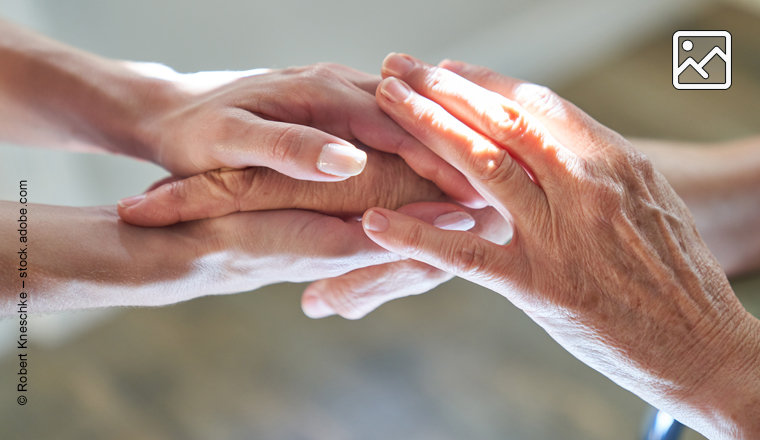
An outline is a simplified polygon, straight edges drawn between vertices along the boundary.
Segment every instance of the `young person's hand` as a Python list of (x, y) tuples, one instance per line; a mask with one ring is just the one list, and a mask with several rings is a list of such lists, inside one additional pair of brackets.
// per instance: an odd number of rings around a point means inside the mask
[[(162, 103), (148, 113), (140, 127), (154, 161), (180, 178), (212, 170), (233, 168), (266, 167), (296, 179), (332, 182), (358, 175), (363, 170), (367, 160), (366, 154), (346, 139), (356, 140), (376, 150), (397, 154), (407, 161), (420, 176), (430, 180), (456, 200), (471, 206), (483, 206), (483, 201), (459, 172), (429, 151), (380, 110), (374, 99), (374, 92), (381, 78), (336, 64), (319, 64), (253, 74), (246, 72), (204, 72), (196, 74), (168, 75)], [(127, 199), (121, 203), (127, 205), (135, 199)]]

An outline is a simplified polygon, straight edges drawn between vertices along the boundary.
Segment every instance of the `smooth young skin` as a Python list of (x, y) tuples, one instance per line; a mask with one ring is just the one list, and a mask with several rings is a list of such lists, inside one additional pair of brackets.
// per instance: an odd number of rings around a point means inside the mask
[(497, 83), (542, 97), (529, 112), (514, 101), (481, 87), (445, 69), (430, 66), (411, 57), (392, 54), (383, 63), (384, 80), (377, 92), (378, 103), (396, 122), (465, 175), (477, 190), (515, 227), (511, 243), (502, 246), (465, 232), (444, 231), (400, 213), (384, 209), (370, 209), (363, 218), (364, 230), (371, 239), (388, 250), (447, 271), (497, 291), (518, 306), (580, 360), (712, 439), (752, 439), (760, 436), (760, 322), (746, 312), (733, 293), (724, 273), (699, 236), (691, 214), (661, 174), (627, 141), (543, 87), (520, 83), (477, 67), (449, 63), (447, 67), (481, 78), (481, 83)]
[[(0, 273), (0, 317), (15, 314), (22, 279), (29, 294), (29, 310), (33, 313), (115, 306), (154, 306), (170, 304), (206, 295), (245, 292), (273, 283), (311, 281), (329, 276), (336, 276), (358, 268), (398, 261), (400, 257), (377, 246), (365, 236), (358, 221), (341, 219), (305, 210), (284, 210), (238, 213), (212, 219), (187, 222), (163, 228), (146, 228), (129, 225), (120, 220), (113, 207), (79, 208), (29, 204), (27, 215), (30, 233), (28, 243), (21, 243), (16, 229), (4, 228), (0, 232), (0, 263), (4, 269)], [(464, 223), (446, 225), (461, 230), (471, 228), (476, 221), (459, 206), (443, 203), (417, 203), (402, 207), (399, 211), (433, 224), (438, 217), (467, 219)], [(19, 204), (15, 202), (0, 202), (0, 222), (6, 225), (17, 224)], [(28, 277), (20, 278), (18, 253), (23, 248), (28, 254)]]
[(366, 161), (364, 154), (345, 139), (356, 139), (375, 149), (399, 155), (410, 163), (418, 174), (436, 183), (445, 193), (468, 206), (484, 206), (483, 200), (457, 171), (425, 148), (379, 109), (373, 95), (380, 78), (333, 63), (271, 71), (177, 73), (164, 65), (126, 62), (102, 58), (59, 43), (0, 19), (0, 140), (23, 144), (63, 148), (78, 151), (119, 153), (152, 161), (179, 178), (221, 168), (267, 167), (294, 178), (318, 181), (339, 181), (360, 173)]

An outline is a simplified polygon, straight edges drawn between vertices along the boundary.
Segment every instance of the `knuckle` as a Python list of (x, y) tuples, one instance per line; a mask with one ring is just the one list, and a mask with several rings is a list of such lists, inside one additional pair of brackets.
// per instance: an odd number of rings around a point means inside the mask
[(363, 294), (353, 289), (347, 283), (341, 283), (335, 286), (329, 295), (324, 295), (323, 298), (328, 305), (339, 315), (347, 319), (358, 319), (366, 315), (366, 302)]
[(424, 78), (423, 83), (426, 88), (432, 91), (439, 91), (445, 87), (446, 76), (451, 73), (446, 70), (437, 67), (427, 68), (424, 74)]
[(536, 137), (537, 133), (532, 128), (531, 122), (520, 107), (502, 106), (502, 110), (499, 115), (495, 118), (487, 114), (481, 114), (481, 124), (489, 129), (491, 137), (499, 143), (503, 145), (521, 144), (529, 136)]
[(471, 176), (486, 184), (500, 185), (506, 182), (513, 178), (518, 171), (519, 166), (509, 156), (508, 152), (500, 148), (493, 147), (490, 149), (484, 149), (484, 152), (469, 152), (466, 161), (466, 166)]
[(402, 252), (407, 256), (412, 258), (420, 253), (420, 245), (422, 244), (424, 236), (423, 226), (417, 223), (412, 223), (404, 230), (400, 238), (400, 242), (402, 246)]
[(486, 262), (486, 248), (479, 240), (465, 241), (467, 234), (462, 234), (453, 244), (449, 249), (449, 253), (446, 257), (447, 262), (455, 273), (465, 276), (478, 274), (484, 269)]
[(547, 115), (551, 115), (564, 107), (564, 102), (556, 93), (549, 88), (545, 86), (530, 83), (526, 83), (518, 86), (515, 96), (519, 103), (533, 113)]
[(275, 138), (271, 143), (271, 152), (274, 163), (281, 165), (283, 169), (289, 169), (298, 165), (299, 159), (304, 142), (305, 131), (298, 127), (291, 125), (275, 134)]
[(318, 82), (328, 82), (343, 81), (343, 77), (338, 72), (337, 64), (332, 63), (322, 62), (309, 66), (306, 70), (307, 75)]
[(246, 176), (247, 171), (243, 170), (227, 171), (223, 171), (215, 170), (202, 175), (204, 185), (212, 192), (212, 196), (217, 200), (225, 200), (232, 203), (236, 212), (241, 210), (241, 200), (244, 194), (246, 194), (249, 187), (248, 180)]

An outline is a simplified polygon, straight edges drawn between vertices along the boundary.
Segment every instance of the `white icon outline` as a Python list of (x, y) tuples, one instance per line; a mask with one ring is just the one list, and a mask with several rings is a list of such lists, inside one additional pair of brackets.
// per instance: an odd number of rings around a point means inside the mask
[[(672, 55), (673, 59), (672, 70), (673, 76), (672, 83), (675, 88), (681, 90), (724, 90), (730, 88), (731, 84), (731, 58), (732, 54), (731, 43), (731, 34), (727, 31), (678, 31), (673, 34), (673, 50)], [(722, 51), (719, 46), (715, 46), (709, 53), (698, 62), (689, 56), (682, 64), (678, 65), (679, 51), (679, 37), (721, 37), (725, 38), (726, 44), (726, 52)], [(708, 75), (703, 68), (714, 56), (718, 56), (725, 61), (726, 66), (724, 83), (679, 83), (679, 76), (688, 66), (692, 66), (703, 78), (707, 79)]]

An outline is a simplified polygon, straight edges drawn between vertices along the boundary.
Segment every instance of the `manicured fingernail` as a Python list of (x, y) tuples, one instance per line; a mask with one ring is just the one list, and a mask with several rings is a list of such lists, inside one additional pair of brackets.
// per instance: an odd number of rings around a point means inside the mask
[(363, 224), (364, 228), (370, 231), (377, 232), (385, 232), (389, 227), (389, 222), (387, 218), (381, 214), (375, 211), (368, 211), (365, 215), (363, 220)]
[(335, 311), (316, 295), (306, 294), (302, 301), (302, 310), (307, 316), (313, 319), (318, 319), (334, 315)]
[(466, 231), (475, 226), (475, 219), (467, 213), (462, 211), (453, 212), (441, 215), (433, 221), (433, 225), (441, 229), (449, 230)]
[(384, 80), (381, 85), (381, 93), (388, 99), (393, 102), (403, 102), (411, 93), (411, 91), (406, 84), (393, 77), (391, 77)]
[(382, 64), (382, 69), (390, 76), (404, 76), (409, 73), (414, 65), (412, 61), (396, 53), (390, 53), (384, 60)]
[(117, 202), (120, 207), (124, 208), (130, 207), (136, 205), (146, 197), (146, 194), (141, 194), (139, 195), (133, 196), (122, 199)]
[(357, 148), (340, 144), (329, 143), (323, 147), (317, 162), (317, 167), (321, 172), (332, 175), (342, 177), (350, 177), (360, 174), (363, 170), (366, 164), (367, 158), (367, 154), (363, 151)]

